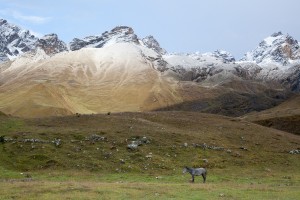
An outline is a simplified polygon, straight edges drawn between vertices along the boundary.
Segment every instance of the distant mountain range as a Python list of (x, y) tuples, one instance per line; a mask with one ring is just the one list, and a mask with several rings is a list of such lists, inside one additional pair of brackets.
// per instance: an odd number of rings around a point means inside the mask
[[(153, 36), (139, 38), (130, 27), (120, 26), (99, 35), (89, 36), (82, 39), (74, 38), (68, 45), (57, 37), (54, 33), (39, 38), (27, 31), (0, 18), (0, 110), (7, 114), (29, 117), (55, 115), (65, 115), (77, 113), (92, 113), (130, 111), (145, 111), (169, 108), (170, 109), (189, 102), (185, 107), (189, 110), (196, 110), (216, 113), (224, 111), (216, 108), (229, 103), (223, 99), (231, 97), (242, 104), (238, 106), (240, 110), (231, 115), (239, 115), (256, 110), (262, 110), (274, 106), (287, 98), (289, 92), (300, 92), (300, 51), (298, 42), (291, 36), (277, 32), (263, 40), (256, 49), (247, 53), (241, 60), (237, 60), (229, 53), (221, 49), (210, 53), (188, 53), (184, 54), (170, 53), (163, 49)], [(264, 106), (258, 108), (255, 104), (264, 100)], [(207, 105), (213, 99), (216, 105)]]

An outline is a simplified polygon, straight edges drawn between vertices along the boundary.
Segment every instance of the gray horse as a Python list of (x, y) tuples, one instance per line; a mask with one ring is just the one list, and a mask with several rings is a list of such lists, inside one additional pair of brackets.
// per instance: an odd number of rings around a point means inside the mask
[(203, 178), (203, 182), (204, 184), (206, 180), (207, 170), (204, 168), (196, 168), (184, 167), (183, 169), (183, 173), (189, 172), (191, 174), (192, 178), (192, 182), (194, 182), (194, 176), (200, 176), (200, 174)]

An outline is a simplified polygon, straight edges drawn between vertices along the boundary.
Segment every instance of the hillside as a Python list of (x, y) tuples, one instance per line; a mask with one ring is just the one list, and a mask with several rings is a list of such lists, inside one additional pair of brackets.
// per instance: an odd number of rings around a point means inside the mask
[(260, 124), (264, 126), (270, 127), (281, 130), (286, 131), (291, 133), (300, 134), (300, 96), (298, 95), (294, 95), (293, 97), (273, 108), (265, 110), (260, 112), (256, 112), (250, 113), (244, 116), (243, 118), (250, 121)]
[(139, 112), (155, 110), (175, 110), (196, 111), (235, 116), (239, 116), (252, 111), (259, 111), (270, 108), (281, 103), (289, 97), (290, 93), (282, 89), (280, 85), (268, 84), (263, 82), (244, 80), (236, 76), (228, 79), (221, 74), (214, 75), (204, 82), (183, 81), (171, 70), (162, 71), (163, 64), (154, 62), (153, 59), (157, 60), (161, 59), (159, 54), (153, 50), (142, 46), (130, 43), (117, 43), (101, 48), (84, 48), (77, 51), (60, 53), (50, 57), (42, 51), (24, 56), (12, 62), (0, 65), (3, 69), (0, 88), (0, 110), (4, 113), (22, 117), (40, 117), (70, 115), (77, 113), (85, 114), (115, 112)]
[(292, 170), (299, 168), (299, 160), (289, 152), (300, 148), (300, 140), (299, 136), (273, 129), (266, 128), (243, 120), (213, 115), (190, 112), (153, 112), (149, 113), (119, 113), (107, 115), (84, 115), (38, 119), (23, 119), (9, 118), (1, 120), (0, 135), (5, 135), (5, 142), (0, 144), (1, 168), (21, 171), (52, 170), (77, 170), (119, 172), (141, 172), (145, 170), (150, 173), (165, 173), (169, 174), (176, 173), (185, 165), (204, 166), (210, 169), (229, 169), (233, 167), (239, 167), (254, 168), (260, 171), (264, 168)]
[[(98, 49), (91, 49), (87, 48), (77, 51), (66, 53), (62, 53), (45, 60), (40, 60), (34, 61), (23, 58), (26, 62), (16, 61), (11, 64), (9, 68), (4, 71), (2, 81), (6, 83), (1, 86), (0, 103), (0, 108), (3, 112), (18, 116), (27, 117), (34, 117), (83, 113), (87, 114), (92, 113), (99, 113), (127, 111), (144, 111), (182, 101), (181, 97), (177, 95), (177, 87), (176, 82), (167, 78), (155, 69), (153, 65), (146, 60), (139, 51), (143, 50), (145, 54), (155, 56), (157, 55), (154, 51), (131, 44), (121, 43)], [(22, 95), (22, 99), (17, 97)]]

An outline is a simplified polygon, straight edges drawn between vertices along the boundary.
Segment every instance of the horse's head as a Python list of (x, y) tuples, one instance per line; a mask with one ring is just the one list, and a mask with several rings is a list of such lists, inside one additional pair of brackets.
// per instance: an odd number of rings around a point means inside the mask
[(187, 171), (187, 167), (185, 167), (184, 166), (183, 171), (182, 173), (186, 173)]

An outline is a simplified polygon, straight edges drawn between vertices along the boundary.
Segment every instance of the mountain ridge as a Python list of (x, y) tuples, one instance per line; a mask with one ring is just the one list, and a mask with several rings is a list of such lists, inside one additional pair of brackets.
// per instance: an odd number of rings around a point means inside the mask
[[(77, 113), (96, 113), (158, 110), (188, 103), (188, 109), (205, 105), (205, 111), (216, 113), (225, 113), (225, 115), (242, 115), (248, 112), (271, 108), (289, 97), (289, 92), (300, 92), (300, 68), (297, 62), (298, 42), (289, 36), (285, 36), (281, 33), (274, 34), (261, 45), (259, 50), (266, 60), (275, 56), (268, 49), (282, 49), (282, 45), (289, 44), (293, 56), (287, 57), (283, 54), (276, 54), (277, 58), (282, 55), (282, 60), (273, 59), (272, 62), (264, 63), (247, 60), (238, 61), (228, 52), (220, 50), (210, 53), (195, 53), (185, 54), (169, 53), (161, 47), (157, 40), (152, 35), (141, 39), (137, 36), (132, 28), (127, 26), (118, 26), (110, 31), (94, 36), (89, 36), (82, 39), (75, 38), (69, 46), (60, 40), (56, 34), (48, 34), (41, 38), (36, 38), (31, 50), (23, 53), (13, 59), (0, 63), (0, 110), (8, 114), (26, 117), (31, 116), (66, 115)], [(227, 112), (226, 104), (236, 101), (239, 108), (236, 112)], [(265, 106), (252, 106), (257, 102), (265, 102)], [(262, 50), (266, 42), (269, 42), (267, 48)], [(281, 63), (285, 59), (291, 59), (285, 64)], [(220, 112), (216, 109), (221, 109), (225, 108), (225, 112)], [(204, 110), (199, 108), (193, 110)], [(23, 109), (26, 103), (27, 108)]]

